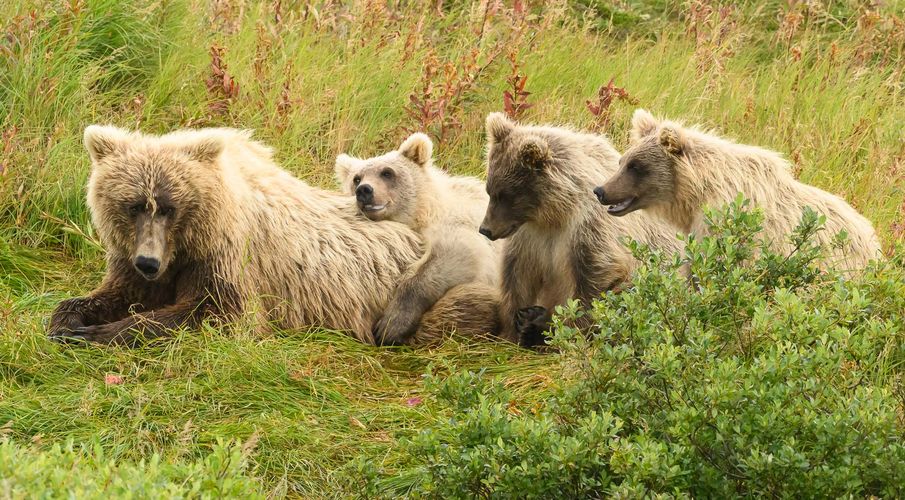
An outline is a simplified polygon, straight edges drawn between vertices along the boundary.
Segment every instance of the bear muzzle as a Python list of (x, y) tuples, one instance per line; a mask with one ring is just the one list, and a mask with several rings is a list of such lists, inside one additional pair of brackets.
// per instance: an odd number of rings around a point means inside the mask
[(593, 193), (601, 204), (610, 206), (607, 209), (608, 214), (616, 216), (622, 216), (634, 211), (637, 199), (635, 196), (629, 196), (622, 199), (618, 199), (602, 186), (594, 188)]
[(374, 191), (372, 187), (368, 184), (361, 184), (356, 188), (355, 192), (357, 201), (362, 204), (369, 204), (373, 202), (373, 197)]
[(601, 204), (607, 204), (605, 200), (606, 199), (605, 194), (605, 192), (603, 186), (599, 186), (594, 189), (593, 192)]
[(134, 267), (147, 279), (154, 279), (160, 270), (160, 260), (156, 258), (140, 255), (135, 258), (133, 263)]

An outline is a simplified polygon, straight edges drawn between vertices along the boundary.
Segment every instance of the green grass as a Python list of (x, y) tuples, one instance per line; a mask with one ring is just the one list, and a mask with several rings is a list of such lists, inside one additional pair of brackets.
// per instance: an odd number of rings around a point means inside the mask
[[(312, 184), (332, 186), (332, 161), (340, 151), (369, 156), (395, 146), (417, 123), (406, 113), (410, 94), (421, 88), (422, 64), (432, 50), (440, 62), (460, 65), (474, 47), (479, 51), (478, 64), (488, 66), (446, 113), (461, 124), (437, 146), (438, 163), (454, 172), (483, 175), (483, 119), (487, 112), (500, 110), (509, 68), (505, 50), (488, 62), (498, 43), (517, 52), (532, 103), (525, 120), (590, 126), (594, 120), (584, 105), (612, 76), (641, 106), (661, 114), (707, 125), (745, 142), (776, 149), (792, 158), (801, 179), (845, 197), (873, 222), (888, 248), (905, 237), (905, 85), (905, 33), (901, 24), (902, 0), (884, 2), (874, 24), (855, 0), (794, 7), (804, 20), (788, 40), (779, 37), (788, 2), (742, 2), (723, 39), (688, 35), (689, 25), (707, 33), (718, 31), (708, 19), (690, 19), (685, 1), (579, 2), (560, 7), (532, 2), (525, 36), (514, 42), (508, 8), (486, 17), (482, 6), (446, 1), (442, 17), (418, 2), (398, 11), (366, 10), (365, 1), (337, 7), (324, 2), (284, 2), (278, 23), (273, 2), (218, 2), (218, 12), (206, 2), (184, 0), (123, 2), (92, 0), (74, 3), (3, 0), (0, 40), (0, 259), (0, 436), (11, 442), (0, 457), (77, 470), (82, 478), (122, 463), (121, 478), (133, 477), (132, 466), (155, 455), (180, 470), (155, 472), (161, 481), (181, 486), (222, 440), (256, 441), (237, 477), (251, 477), (259, 492), (322, 497), (338, 493), (346, 463), (358, 456), (376, 457), (388, 468), (401, 461), (398, 442), (446, 417), (429, 399), (410, 405), (425, 390), (421, 374), (483, 368), (505, 380), (515, 397), (528, 403), (546, 398), (560, 371), (560, 358), (525, 352), (511, 346), (453, 340), (436, 349), (378, 349), (360, 345), (338, 333), (318, 331), (260, 335), (243, 330), (184, 332), (175, 341), (134, 350), (62, 348), (44, 339), (42, 322), (59, 299), (88, 292), (103, 272), (103, 255), (91, 228), (84, 197), (89, 161), (81, 145), (81, 130), (90, 123), (111, 123), (157, 133), (184, 126), (224, 125), (255, 129), (257, 136), (275, 147), (281, 165)], [(225, 114), (211, 113), (209, 46), (223, 45), (227, 69), (241, 87)], [(610, 135), (624, 148), (633, 104), (621, 100), (612, 105)], [(11, 481), (34, 493), (42, 487), (40, 481), (16, 475)], [(67, 447), (68, 443), (90, 443), (104, 454)], [(107, 374), (122, 375), (121, 385), (105, 385)], [(445, 84), (441, 70), (434, 87)]]

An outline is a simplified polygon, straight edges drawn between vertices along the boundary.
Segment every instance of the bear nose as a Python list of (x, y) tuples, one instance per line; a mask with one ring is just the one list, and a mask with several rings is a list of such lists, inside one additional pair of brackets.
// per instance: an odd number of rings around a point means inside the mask
[(494, 240), (492, 233), (492, 231), (484, 227), (480, 227), (479, 229), (479, 233), (481, 234), (492, 241)]
[(373, 188), (367, 184), (363, 184), (358, 186), (355, 192), (357, 200), (363, 202), (368, 202), (372, 200), (373, 196)]
[(138, 256), (135, 260), (134, 264), (137, 269), (146, 275), (153, 275), (157, 273), (160, 267), (160, 262), (157, 258), (142, 256)]
[(596, 187), (593, 191), (597, 198), (601, 204), (605, 204), (605, 193), (604, 189), (601, 185), (600, 187)]

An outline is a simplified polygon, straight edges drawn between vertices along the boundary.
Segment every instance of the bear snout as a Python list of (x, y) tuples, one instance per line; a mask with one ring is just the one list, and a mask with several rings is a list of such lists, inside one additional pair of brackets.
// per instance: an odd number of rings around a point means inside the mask
[(493, 237), (493, 232), (489, 229), (484, 227), (480, 227), (478, 232), (487, 238), (493, 242), (496, 238)]
[(356, 200), (362, 203), (369, 203), (373, 201), (373, 197), (374, 191), (372, 187), (368, 184), (362, 184), (357, 187), (355, 192), (356, 196)]
[(603, 186), (599, 186), (594, 189), (593, 192), (596, 196), (598, 200), (601, 204), (607, 204), (606, 199), (606, 195)]
[(160, 270), (160, 261), (156, 258), (140, 255), (134, 260), (134, 265), (138, 271), (147, 276), (153, 276)]

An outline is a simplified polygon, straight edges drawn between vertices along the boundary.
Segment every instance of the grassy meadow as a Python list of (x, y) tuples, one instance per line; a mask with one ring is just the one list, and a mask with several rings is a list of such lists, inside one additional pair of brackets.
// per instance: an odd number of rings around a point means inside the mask
[[(628, 121), (635, 107), (714, 128), (738, 140), (778, 150), (792, 160), (798, 178), (844, 197), (874, 223), (890, 256), (900, 260), (905, 232), (905, 2), (856, 0), (719, 2), (706, 0), (445, 2), (177, 0), (0, 0), (0, 497), (132, 494), (139, 496), (361, 496), (413, 492), (419, 475), (406, 442), (452, 418), (433, 388), (447, 375), (472, 372), (505, 388), (518, 418), (560, 394), (577, 358), (567, 353), (543, 355), (496, 343), (472, 343), (453, 337), (439, 348), (370, 348), (339, 333), (314, 329), (265, 335), (207, 327), (138, 349), (62, 347), (45, 339), (44, 323), (57, 301), (89, 292), (104, 272), (103, 251), (91, 226), (84, 196), (90, 161), (80, 142), (85, 125), (104, 122), (157, 134), (181, 127), (226, 126), (254, 129), (256, 137), (272, 145), (282, 166), (311, 184), (333, 187), (333, 160), (341, 151), (365, 157), (392, 149), (411, 131), (424, 130), (434, 138), (437, 164), (455, 173), (483, 176), (484, 116), (501, 109), (524, 121), (562, 123), (610, 134), (618, 148), (626, 147)], [(905, 440), (905, 334), (896, 294), (905, 292), (900, 275), (883, 286), (889, 302), (875, 305), (889, 334), (868, 349), (883, 366), (857, 361), (873, 374), (854, 385), (876, 396), (892, 437)], [(836, 489), (861, 496), (889, 491), (867, 481)], [(362, 457), (385, 475), (361, 488), (359, 484)], [(670, 490), (652, 483), (627, 495)]]

